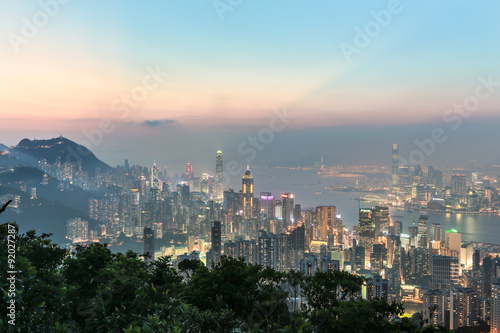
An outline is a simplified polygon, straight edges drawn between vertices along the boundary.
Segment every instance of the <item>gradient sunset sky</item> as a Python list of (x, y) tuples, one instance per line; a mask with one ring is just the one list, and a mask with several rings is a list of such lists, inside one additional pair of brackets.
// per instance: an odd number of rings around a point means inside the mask
[[(425, 139), (437, 125), (445, 128), (451, 139), (438, 149), (465, 147), (469, 152), (481, 146), (485, 126), (499, 123), (500, 87), (478, 107), (457, 131), (442, 121), (445, 111), (475, 92), (480, 77), (500, 79), (500, 1), (368, 1), (354, 0), (240, 1), (121, 1), (73, 0), (54, 8), (56, 0), (28, 1), (0, 0), (0, 92), (0, 143), (13, 146), (23, 138), (51, 138), (61, 134), (75, 141), (88, 143), (84, 133), (97, 129), (102, 118), (109, 118), (115, 128), (98, 143), (90, 147), (101, 159), (113, 165), (127, 158), (133, 163), (149, 164), (152, 159), (177, 168), (188, 161), (212, 167), (216, 149), (222, 149), (234, 159), (242, 159), (237, 152), (238, 143), (268, 125), (275, 109), (284, 109), (296, 116), (284, 131), (278, 134), (254, 162), (299, 158), (310, 153), (328, 154), (342, 161), (359, 162), (363, 158), (347, 156), (354, 148), (368, 160), (374, 160), (394, 142), (404, 143), (401, 151), (412, 151), (414, 139)], [(142, 83), (148, 69), (157, 67), (169, 73), (164, 81), (123, 118), (113, 111), (113, 102)], [(399, 9), (348, 62), (342, 51), (342, 42), (355, 46), (356, 28), (363, 29), (375, 21), (374, 14), (395, 5)], [(26, 21), (44, 26), (25, 39)], [(45, 2), (54, 11), (47, 21), (40, 23)], [(482, 151), (470, 158), (487, 158), (487, 152)], [(225, 5), (231, 9), (222, 13), (215, 7)], [(13, 41), (19, 37), (25, 38), (17, 47)]]

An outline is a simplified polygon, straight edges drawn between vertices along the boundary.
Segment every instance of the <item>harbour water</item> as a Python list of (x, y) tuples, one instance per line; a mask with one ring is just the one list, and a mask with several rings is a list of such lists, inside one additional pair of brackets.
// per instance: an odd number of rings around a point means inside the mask
[[(302, 204), (302, 209), (306, 209), (321, 205), (333, 205), (342, 216), (346, 226), (351, 229), (358, 221), (358, 206), (365, 207), (371, 206), (371, 202), (359, 202), (354, 199), (369, 193), (357, 192), (342, 192), (325, 190), (326, 187), (354, 186), (357, 178), (323, 178), (312, 170), (299, 170), (264, 168), (256, 168), (252, 170), (254, 177), (255, 195), (258, 196), (260, 192), (271, 192), (275, 197), (279, 197), (282, 193), (290, 192), (295, 194), (295, 203)], [(417, 221), (420, 214), (425, 214), (429, 216), (429, 225), (433, 223), (441, 223), (443, 230), (456, 229), (462, 234), (462, 240), (470, 240), (487, 243), (500, 244), (500, 215), (476, 215), (428, 213), (424, 211), (409, 212), (390, 208), (390, 211), (393, 221), (403, 221), (403, 233), (408, 233), (408, 226)], [(231, 185), (235, 188), (241, 188), (241, 183)]]

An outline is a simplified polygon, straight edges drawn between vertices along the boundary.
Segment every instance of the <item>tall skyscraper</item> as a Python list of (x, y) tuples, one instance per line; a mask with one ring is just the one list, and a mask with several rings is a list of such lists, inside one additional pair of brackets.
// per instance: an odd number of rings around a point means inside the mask
[(214, 253), (215, 257), (214, 259), (215, 263), (219, 263), (221, 256), (221, 222), (219, 221), (214, 221), (213, 224), (211, 231), (211, 237), (212, 247), (211, 247)]
[(157, 167), (155, 161), (152, 167), (150, 172), (151, 176), (151, 181), (150, 179), (151, 184), (151, 188), (156, 190), (160, 190), (162, 185), (159, 179), (159, 170)]
[[(423, 295), (423, 319), (429, 320), (429, 324), (434, 326), (441, 325), (445, 325), (445, 316), (447, 309), (447, 294), (445, 290), (435, 289), (427, 291)], [(436, 308), (431, 318), (431, 308)]]
[(459, 262), (458, 257), (443, 256), (437, 255), (432, 255), (432, 268), (431, 275), (432, 281), (431, 285), (435, 288), (448, 288), (455, 284), (458, 284), (459, 274)]
[(392, 149), (392, 182), (393, 186), (397, 186), (399, 182), (399, 176), (398, 178), (399, 168), (399, 151), (398, 144), (393, 144)]
[(453, 174), (455, 175), (451, 175), (451, 185), (452, 189), (451, 190), (451, 194), (457, 196), (465, 196), (467, 191), (466, 182), (466, 176), (461, 174)]
[(194, 174), (193, 170), (192, 165), (188, 162), (185, 168), (185, 178), (186, 180), (190, 180), (194, 178)]
[(282, 217), (284, 228), (286, 228), (291, 225), (292, 225), (293, 220), (294, 198), (294, 194), (290, 193), (285, 193), (281, 195), (282, 199)]
[(335, 214), (335, 206), (317, 206), (316, 210), (318, 217), (317, 235), (317, 239), (321, 241), (327, 241), (328, 236), (332, 229), (336, 215)]
[(268, 219), (269, 218), (272, 218), (274, 215), (274, 196), (269, 192), (261, 192), (260, 195), (260, 199), (261, 213), (266, 215)]
[(446, 231), (445, 240), (445, 246), (448, 250), (452, 251), (456, 251), (456, 253), (457, 257), (460, 253), (461, 249), (461, 234), (455, 229), (450, 229)]
[(500, 281), (492, 284), (491, 305), (491, 333), (500, 333)]
[(155, 253), (155, 249), (154, 232), (152, 228), (144, 228), (144, 252), (145, 254), (149, 254), (149, 256), (145, 261), (147, 262), (152, 261), (156, 258), (154, 258)]
[(365, 248), (366, 259), (369, 259), (369, 255), (371, 252), (375, 237), (375, 227), (373, 222), (372, 213), (372, 209), (359, 209), (359, 230), (358, 235), (359, 245)]
[(383, 236), (383, 232), (384, 230), (388, 230), (389, 224), (389, 211), (388, 207), (375, 206), (373, 210), (373, 214), (372, 215), (375, 228), (375, 237), (378, 237)]
[(243, 217), (247, 219), (252, 218), (253, 216), (254, 199), (253, 176), (247, 167), (247, 170), (244, 175), (242, 179), (242, 184), (243, 206)]
[(216, 154), (216, 202), (218, 203), (222, 203), (223, 199), (224, 199), (223, 190), (223, 155), (221, 150), (218, 150)]
[(417, 241), (417, 245), (420, 247), (428, 248), (428, 216), (424, 215), (420, 215), (419, 218), (418, 222)]
[(433, 241), (440, 242), (442, 239), (442, 228), (441, 224), (437, 223), (433, 223), (431, 226), (430, 233), (430, 240)]

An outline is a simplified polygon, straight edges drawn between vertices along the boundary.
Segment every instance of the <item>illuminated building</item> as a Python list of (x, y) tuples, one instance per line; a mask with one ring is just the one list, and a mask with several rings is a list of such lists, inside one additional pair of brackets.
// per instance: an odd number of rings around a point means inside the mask
[(461, 174), (453, 174), (455, 175), (451, 175), (451, 194), (457, 196), (465, 196), (467, 188), (466, 187), (466, 176)]
[(355, 268), (356, 270), (365, 269), (365, 248), (361, 246), (357, 246), (354, 248), (355, 254), (354, 252), (355, 258), (354, 262), (355, 264)]
[(154, 260), (155, 250), (154, 231), (150, 228), (144, 228), (144, 253), (150, 255), (144, 260), (147, 262), (152, 261)]
[[(425, 292), (423, 295), (423, 319), (428, 320), (430, 325), (434, 326), (441, 325), (445, 326), (445, 320), (447, 308), (447, 296), (445, 291), (440, 289), (435, 289)], [(432, 316), (430, 310), (432, 308), (436, 309), (435, 310)]]
[(444, 256), (436, 255), (432, 255), (432, 269), (431, 273), (432, 277), (432, 283), (431, 283), (434, 288), (447, 288), (455, 284), (458, 284), (459, 272), (459, 262), (457, 257)]
[(214, 259), (214, 263), (218, 263), (220, 260), (222, 247), (221, 249), (221, 222), (219, 221), (214, 221), (211, 230), (211, 239), (212, 245), (211, 249), (213, 250), (215, 257), (212, 259)]
[(294, 194), (290, 193), (284, 193), (281, 195), (282, 199), (282, 216), (284, 227), (286, 228), (291, 225), (294, 221), (293, 220), (294, 198)]
[(32, 187), (30, 190), (30, 197), (33, 201), (33, 199), (37, 199), (37, 191), (36, 187)]
[(242, 179), (242, 184), (243, 206), (243, 216), (246, 220), (253, 217), (254, 197), (254, 191), (253, 176), (247, 167), (247, 170), (244, 175)]
[(387, 250), (384, 244), (374, 244), (372, 253), (370, 255), (371, 270), (375, 273), (380, 274), (384, 267), (387, 262)]
[(392, 182), (393, 186), (397, 186), (399, 182), (399, 174), (398, 176), (399, 170), (399, 151), (398, 144), (393, 144), (392, 149)]
[(455, 229), (450, 229), (446, 231), (445, 236), (445, 246), (448, 250), (453, 251), (455, 251), (457, 256), (460, 254), (461, 248), (461, 233), (460, 233)]
[(314, 275), (317, 271), (328, 272), (336, 271), (340, 270), (340, 264), (338, 260), (334, 260), (331, 258), (324, 256), (319, 257), (319, 256), (314, 254), (310, 254), (305, 258), (300, 260), (300, 271), (306, 275), (306, 276), (310, 276)]
[(260, 199), (261, 213), (265, 215), (266, 215), (267, 218), (272, 218), (274, 215), (274, 196), (269, 192), (261, 192), (260, 195)]
[(327, 241), (329, 233), (331, 233), (335, 218), (336, 217), (335, 212), (335, 206), (319, 206), (315, 208), (318, 217), (317, 236), (317, 240), (323, 241)]
[(194, 178), (194, 174), (192, 165), (188, 162), (185, 168), (185, 180), (190, 180)]
[(442, 238), (442, 228), (441, 224), (435, 223), (434, 222), (431, 226), (430, 233), (430, 241), (441, 242)]
[(384, 230), (388, 230), (389, 224), (389, 211), (388, 207), (375, 206), (372, 213), (372, 216), (375, 229), (375, 237), (378, 237), (383, 236), (383, 232)]
[(258, 264), (259, 264), (265, 267), (270, 267), (278, 270), (278, 265), (280, 256), (279, 249), (279, 240), (276, 234), (270, 234), (262, 230), (261, 230), (259, 235), (258, 242)]
[(472, 190), (470, 190), (467, 194), (466, 199), (467, 197), (467, 212), (478, 212), (480, 209), (481, 204), (480, 203), (480, 199), (476, 191)]
[(434, 167), (430, 166), (428, 168), (427, 180), (429, 184), (433, 184), (436, 188), (442, 188), (442, 180), (443, 176), (441, 171), (434, 169)]
[(88, 238), (88, 233), (89, 231), (88, 226), (88, 222), (83, 220), (80, 219), (82, 218), (72, 218), (67, 220), (67, 238), (73, 241), (73, 242), (86, 241)]
[(223, 155), (221, 150), (218, 150), (216, 154), (216, 200), (217, 204), (222, 202), (224, 198), (223, 189), (223, 181), (224, 183), (223, 174)]
[(365, 254), (368, 259), (371, 252), (375, 237), (375, 228), (372, 217), (372, 209), (359, 209), (359, 230), (358, 235), (359, 245), (365, 248)]
[(473, 243), (464, 243), (461, 245), (460, 258), (460, 263), (463, 268), (468, 269), (472, 268), (473, 263), (473, 259), (474, 249)]
[(184, 206), (186, 206), (190, 204), (190, 199), (191, 201), (190, 194), (190, 190), (189, 185), (185, 184), (178, 184), (177, 187), (178, 199), (180, 204)]
[(363, 296), (365, 299), (369, 300), (374, 298), (378, 298), (383, 299), (387, 301), (388, 300), (389, 282), (387, 279), (383, 279), (380, 275), (375, 275), (367, 281), (366, 286), (362, 286), (365, 292)]
[(463, 287), (458, 285), (456, 285), (449, 290), (449, 301), (450, 319), (449, 328), (452, 329), (469, 326), (473, 326), (477, 325), (477, 319), (479, 316), (479, 305), (477, 292), (472, 289)]
[(293, 223), (296, 224), (300, 221), (304, 221), (302, 219), (302, 214), (301, 205), (296, 203), (293, 209)]
[(428, 216), (424, 215), (420, 215), (419, 218), (418, 222), (417, 237), (417, 245), (420, 247), (428, 248)]
[(159, 179), (159, 170), (156, 166), (156, 163), (154, 162), (153, 166), (152, 166), (150, 174), (151, 174), (151, 187), (152, 189), (160, 191), (161, 189), (162, 184), (160, 180)]
[(490, 322), (491, 326), (491, 333), (500, 333), (500, 280), (499, 282), (493, 283), (492, 286), (491, 291), (492, 289), (491, 298), (491, 318)]

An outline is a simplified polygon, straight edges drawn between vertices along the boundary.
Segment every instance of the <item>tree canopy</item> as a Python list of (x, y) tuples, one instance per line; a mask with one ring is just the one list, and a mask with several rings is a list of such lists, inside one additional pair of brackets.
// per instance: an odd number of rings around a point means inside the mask
[[(121, 332), (129, 333), (152, 332), (380, 332), (447, 332), (444, 328), (436, 328), (399, 317), (405, 311), (400, 303), (389, 304), (382, 299), (361, 300), (356, 297), (364, 281), (362, 277), (339, 271), (318, 273), (306, 278), (301, 272), (291, 271), (285, 273), (225, 256), (211, 270), (198, 260), (181, 261), (175, 270), (169, 257), (163, 257), (151, 262), (145, 262), (140, 254), (129, 251), (124, 254), (111, 252), (105, 244), (96, 243), (86, 246), (76, 246), (74, 251), (65, 250), (52, 242), (48, 234), (37, 235), (32, 231), (19, 235), (17, 223), (0, 224), (0, 239), (2, 244), (7, 244), (9, 235), (15, 235), (16, 250), (15, 261), (16, 310), (15, 325), (9, 324), (6, 310), (11, 298), (7, 293), (9, 286), (7, 269), (0, 270), (0, 283), (3, 291), (0, 324), (0, 332)], [(4, 267), (8, 261), (7, 245), (0, 248), (0, 261)], [(307, 305), (294, 302), (299, 294), (308, 300)]]

